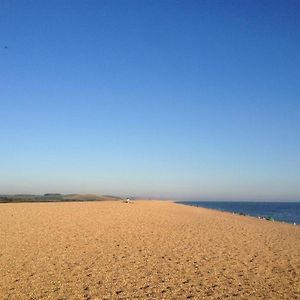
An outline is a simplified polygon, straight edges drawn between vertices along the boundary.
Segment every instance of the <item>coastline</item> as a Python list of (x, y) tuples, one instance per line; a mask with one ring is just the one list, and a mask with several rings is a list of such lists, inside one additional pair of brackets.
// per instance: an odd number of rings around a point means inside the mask
[[(176, 201), (173, 203), (189, 206), (216, 211), (224, 213), (228, 213), (232, 215), (239, 215), (245, 217), (249, 217), (257, 219), (262, 221), (275, 222), (279, 223), (295, 225), (300, 226), (299, 220), (297, 223), (293, 220), (283, 220), (279, 218), (274, 217), (274, 213), (270, 214), (267, 214), (263, 212), (260, 214), (261, 215), (248, 213), (246, 207), (243, 211), (243, 209), (237, 210), (239, 209), (233, 210), (231, 207), (231, 210), (227, 210), (223, 208), (211, 207), (209, 207), (202, 204), (204, 203), (208, 203), (207, 201), (201, 202), (203, 201)], [(227, 201), (221, 202), (218, 201), (209, 203), (223, 203), (228, 204), (243, 203), (241, 204), (248, 203), (269, 204), (273, 204), (273, 202), (242, 202), (233, 201), (231, 202)], [(276, 204), (287, 204), (285, 203), (292, 204), (300, 204), (299, 202), (274, 202)]]
[(177, 204), (170, 201), (148, 201), (140, 200), (130, 204), (114, 201), (94, 202), (5, 204), (0, 210), (0, 246), (2, 250), (0, 258), (0, 298), (18, 299), (39, 298), (52, 299), (64, 298), (71, 299), (121, 299), (136, 298), (143, 299), (206, 298), (210, 299), (239, 298), (256, 299), (260, 297), (276, 299), (296, 299), (300, 297), (300, 228), (289, 224), (274, 222), (262, 222), (256, 218), (241, 216), (203, 208)]

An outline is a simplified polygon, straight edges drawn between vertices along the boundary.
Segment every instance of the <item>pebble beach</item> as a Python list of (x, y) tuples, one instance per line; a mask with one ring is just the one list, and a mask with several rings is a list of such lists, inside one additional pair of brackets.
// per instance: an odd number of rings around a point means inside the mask
[(167, 201), (149, 201), (139, 200), (132, 203), (115, 201), (68, 203), (23, 203), (1, 204), (0, 209), (0, 299), (193, 299), (300, 299), (300, 227), (201, 208), (186, 206)]

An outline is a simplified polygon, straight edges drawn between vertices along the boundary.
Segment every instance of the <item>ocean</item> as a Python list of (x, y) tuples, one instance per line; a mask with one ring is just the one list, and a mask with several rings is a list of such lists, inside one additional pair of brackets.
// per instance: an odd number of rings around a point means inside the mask
[(194, 206), (201, 207), (223, 211), (231, 212), (253, 216), (258, 217), (271, 218), (277, 221), (283, 221), (283, 222), (300, 224), (300, 202), (234, 202), (212, 201), (180, 201), (176, 203)]

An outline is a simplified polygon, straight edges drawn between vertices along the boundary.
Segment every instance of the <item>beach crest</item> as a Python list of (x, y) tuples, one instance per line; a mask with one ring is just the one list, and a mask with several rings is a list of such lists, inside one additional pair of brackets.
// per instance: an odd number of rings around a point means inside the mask
[(183, 299), (200, 298), (217, 299), (232, 298), (299, 299), (300, 250), (300, 227), (274, 222), (262, 222), (258, 219), (176, 204), (169, 201), (144, 201), (134, 200), (130, 204), (119, 201), (58, 203), (34, 203), (2, 204), (0, 212), (0, 299), (7, 299), (57, 299), (61, 298), (74, 299), (130, 299), (135, 297), (142, 299)]

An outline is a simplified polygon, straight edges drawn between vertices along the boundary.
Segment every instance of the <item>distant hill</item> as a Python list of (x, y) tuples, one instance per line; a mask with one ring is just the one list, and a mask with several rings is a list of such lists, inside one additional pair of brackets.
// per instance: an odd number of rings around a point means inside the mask
[(58, 193), (48, 193), (44, 194), (44, 197), (62, 197), (65, 195)]
[(102, 197), (106, 198), (110, 198), (122, 200), (124, 199), (121, 197), (116, 196), (112, 195), (104, 195)]
[(68, 195), (64, 195), (63, 199), (67, 200), (84, 201), (97, 201), (119, 200), (123, 199), (119, 197), (105, 195), (101, 196), (93, 194), (66, 194)]
[(103, 196), (91, 194), (65, 194), (67, 195), (56, 193), (47, 193), (43, 195), (28, 195), (24, 194), (10, 195), (0, 195), (0, 203), (14, 203), (37, 202), (72, 202), (93, 201), (119, 201), (123, 198), (114, 196), (106, 195)]

